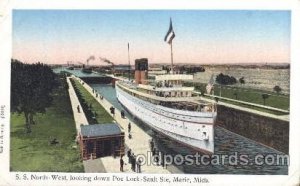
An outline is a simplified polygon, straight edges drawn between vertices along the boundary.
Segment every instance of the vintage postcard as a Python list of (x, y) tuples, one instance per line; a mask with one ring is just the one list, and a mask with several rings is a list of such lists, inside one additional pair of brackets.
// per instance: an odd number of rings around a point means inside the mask
[(297, 1), (262, 1), (255, 4), (250, 2), (234, 4), (228, 1), (192, 3), (183, 8), (184, 3), (176, 0), (170, 8), (166, 3), (132, 2), (126, 5), (100, 2), (95, 3), (81, 1), (76, 5), (69, 3), (48, 2), (44, 4), (33, 0), (31, 5), (18, 1), (1, 3), (0, 31), (1, 47), (1, 83), (0, 162), (1, 166), (0, 185), (120, 185), (124, 184), (135, 185), (283, 185), (299, 185), (299, 128), (297, 121), (298, 102), (299, 51), (299, 9)]

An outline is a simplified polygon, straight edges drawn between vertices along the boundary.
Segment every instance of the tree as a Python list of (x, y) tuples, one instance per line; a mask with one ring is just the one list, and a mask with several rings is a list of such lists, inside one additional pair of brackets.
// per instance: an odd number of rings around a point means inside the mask
[(216, 82), (222, 85), (231, 85), (237, 83), (237, 81), (235, 77), (227, 75), (224, 75), (223, 73), (219, 73), (221, 74), (217, 75), (216, 80)]
[(274, 86), (273, 90), (278, 94), (283, 90), (277, 85), (275, 86)]
[(270, 95), (268, 94), (262, 94), (263, 103), (265, 106), (265, 102), (267, 98), (269, 98)]
[(205, 68), (201, 66), (187, 66), (183, 65), (178, 67), (179, 69), (180, 74), (186, 73), (187, 74), (194, 74), (198, 72), (205, 72)]
[(54, 87), (56, 87), (58, 84), (56, 80), (56, 76), (53, 72), (50, 67), (41, 63), (31, 64), (24, 64), (17, 60), (12, 59), (11, 66), (11, 112), (23, 113), (25, 118), (25, 126), (29, 134), (31, 131), (31, 125), (35, 123), (34, 120), (34, 115), (37, 113), (46, 113), (46, 108), (50, 106), (52, 102), (52, 98), (51, 93)]
[(242, 78), (239, 78), (239, 83), (241, 84), (245, 84), (245, 82), (244, 77), (240, 77)]

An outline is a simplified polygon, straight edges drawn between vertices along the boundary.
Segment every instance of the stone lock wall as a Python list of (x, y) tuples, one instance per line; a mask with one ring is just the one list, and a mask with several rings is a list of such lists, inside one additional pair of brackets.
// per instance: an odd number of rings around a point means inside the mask
[(235, 109), (219, 105), (218, 104), (218, 111), (217, 124), (222, 127), (233, 132), (273, 148), (278, 150), (286, 154), (290, 153), (289, 152), (289, 122), (267, 117)]

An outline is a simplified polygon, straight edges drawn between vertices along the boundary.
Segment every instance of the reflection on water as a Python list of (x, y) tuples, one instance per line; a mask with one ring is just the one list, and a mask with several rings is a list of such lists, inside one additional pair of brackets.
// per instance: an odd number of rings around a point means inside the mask
[[(215, 127), (215, 154), (220, 154), (229, 155), (237, 153), (247, 155), (250, 157), (250, 160), (253, 159), (256, 154), (260, 154), (264, 155), (269, 154), (283, 154), (259, 144), (219, 127)], [(204, 174), (273, 174), (288, 174), (288, 168), (287, 166), (249, 165), (245, 166), (237, 165), (220, 165), (216, 166), (212, 165), (207, 166), (201, 165), (185, 165), (181, 166), (176, 166), (185, 173)], [(153, 131), (147, 126), (139, 121), (135, 120), (139, 125), (142, 129), (152, 136), (158, 149), (163, 152), (174, 155), (179, 154), (186, 155), (195, 153), (189, 148), (181, 145)], [(117, 108), (123, 110), (122, 106), (118, 102), (116, 98), (115, 89), (111, 85), (93, 84), (90, 86), (95, 89)], [(126, 116), (132, 119), (132, 117), (126, 112)]]

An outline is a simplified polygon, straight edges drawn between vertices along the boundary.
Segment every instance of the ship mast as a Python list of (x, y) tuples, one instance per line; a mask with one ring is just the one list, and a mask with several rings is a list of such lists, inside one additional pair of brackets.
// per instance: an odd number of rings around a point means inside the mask
[(128, 45), (128, 57), (129, 69), (128, 74), (129, 72), (128, 77), (129, 75), (128, 79), (129, 77), (129, 82), (131, 77), (130, 78), (131, 75), (131, 71), (130, 60), (129, 47), (129, 42)]
[(164, 41), (168, 43), (169, 45), (170, 43), (171, 53), (171, 68), (170, 72), (173, 74), (174, 73), (173, 70), (173, 46), (172, 42), (173, 43), (172, 41), (175, 37), (175, 33), (172, 26), (172, 21), (170, 17), (170, 22), (169, 29), (164, 39)]
[(171, 71), (169, 71), (173, 74), (174, 74), (173, 67), (173, 49), (172, 40), (170, 45), (171, 51)]

